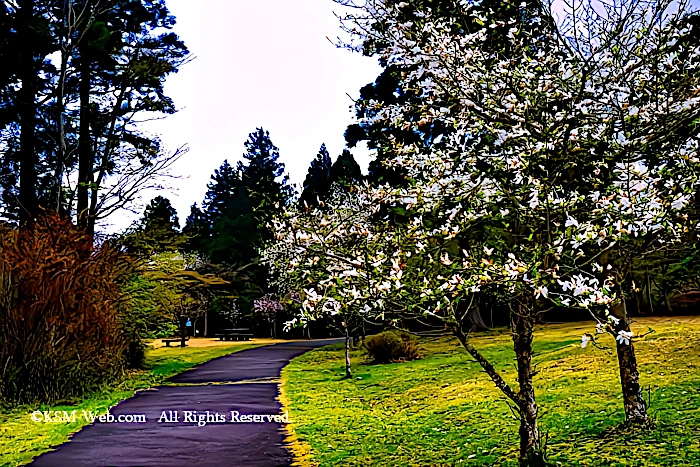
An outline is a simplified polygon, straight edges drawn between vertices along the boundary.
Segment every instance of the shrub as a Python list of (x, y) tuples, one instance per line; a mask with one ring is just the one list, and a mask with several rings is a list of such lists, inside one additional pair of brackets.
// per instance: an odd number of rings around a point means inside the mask
[(79, 396), (122, 374), (128, 361), (140, 358), (139, 341), (128, 332), (119, 308), (123, 298), (120, 285), (128, 267), (116, 250), (105, 244), (93, 249), (92, 238), (78, 229), (68, 220), (53, 214), (38, 219), (31, 227), (19, 231), (0, 231), (0, 399), (21, 403), (50, 402)]
[(414, 360), (420, 357), (418, 349), (418, 344), (415, 338), (408, 333), (391, 330), (372, 336), (365, 341), (365, 346), (369, 356), (376, 363), (384, 363)]

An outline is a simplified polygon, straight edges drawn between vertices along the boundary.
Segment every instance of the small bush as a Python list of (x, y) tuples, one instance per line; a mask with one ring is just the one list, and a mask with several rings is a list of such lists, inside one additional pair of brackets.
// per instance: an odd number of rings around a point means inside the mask
[(123, 374), (127, 363), (134, 363), (142, 357), (139, 341), (127, 331), (118, 306), (123, 299), (120, 284), (128, 267), (118, 252), (106, 244), (92, 248), (92, 238), (74, 226), (69, 220), (51, 214), (37, 220), (34, 225), (19, 232), (8, 230), (0, 231), (0, 400), (24, 403), (47, 402), (79, 396)]
[(392, 330), (383, 332), (367, 339), (365, 344), (369, 357), (373, 359), (374, 363), (385, 363), (406, 361), (413, 360), (420, 358), (417, 341), (413, 336), (407, 333), (395, 331)]

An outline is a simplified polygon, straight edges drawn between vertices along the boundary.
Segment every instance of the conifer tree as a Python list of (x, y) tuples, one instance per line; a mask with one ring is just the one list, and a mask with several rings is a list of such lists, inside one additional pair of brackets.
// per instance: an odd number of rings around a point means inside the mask
[(303, 190), (301, 195), (299, 201), (309, 206), (316, 206), (319, 200), (323, 201), (326, 197), (330, 188), (331, 176), (331, 159), (324, 143), (322, 145), (316, 157), (311, 163), (305, 180), (303, 186)]
[(364, 180), (365, 178), (358, 164), (349, 150), (344, 149), (342, 153), (332, 165), (330, 173), (330, 184), (336, 183), (347, 189), (351, 186)]

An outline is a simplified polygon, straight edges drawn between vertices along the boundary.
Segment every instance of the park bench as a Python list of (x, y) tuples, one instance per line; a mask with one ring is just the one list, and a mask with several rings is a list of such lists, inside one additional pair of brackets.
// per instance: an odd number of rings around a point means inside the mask
[(230, 341), (228, 340), (242, 341), (246, 341), (253, 337), (253, 334), (249, 332), (251, 330), (248, 328), (234, 328), (232, 329), (222, 329), (220, 333), (215, 335), (221, 340), (222, 340)]
[[(162, 339), (163, 344), (164, 342), (166, 347), (170, 347), (170, 344), (173, 343), (181, 343), (182, 339), (180, 338), (172, 338), (170, 339)], [(185, 340), (185, 341), (189, 340), (189, 335)]]

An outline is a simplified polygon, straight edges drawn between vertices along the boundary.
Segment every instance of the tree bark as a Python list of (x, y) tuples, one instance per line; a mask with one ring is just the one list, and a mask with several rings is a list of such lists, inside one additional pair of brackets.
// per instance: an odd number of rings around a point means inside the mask
[(67, 74), (68, 53), (65, 45), (62, 41), (61, 46), (61, 61), (57, 97), (57, 119), (59, 144), (56, 164), (54, 168), (55, 190), (55, 211), (60, 214), (62, 211), (62, 190), (63, 168), (66, 158), (67, 148), (64, 117), (65, 107), (65, 85)]
[(488, 360), (480, 354), (480, 352), (468, 342), (466, 335), (459, 326), (452, 326), (452, 331), (467, 351), (480, 365), (498, 388), (510, 399), (514, 402), (518, 403), (518, 396), (505, 381)]
[[(25, 52), (22, 57), (20, 74), (21, 84), (19, 95), (18, 111), (20, 123), (20, 184), (19, 191), (20, 213), (20, 225), (25, 226), (34, 219), (38, 212), (37, 179), (37, 171), (36, 167), (38, 160), (35, 148), (36, 128), (36, 101), (37, 83), (36, 54), (30, 45), (30, 49)], [(19, 13), (19, 22), (25, 44), (30, 44), (34, 43), (31, 19), (34, 15), (35, 0), (26, 0)]]
[(79, 158), (77, 198), (77, 209), (78, 225), (87, 231), (92, 223), (89, 220), (89, 195), (93, 178), (93, 165), (94, 161), (92, 149), (92, 143), (90, 131), (90, 103), (91, 71), (90, 62), (88, 56), (87, 46), (85, 44), (81, 49), (80, 66), (80, 84), (79, 88), (80, 100), (79, 152)]
[(205, 312), (204, 317), (204, 337), (209, 337), (209, 312), (208, 308)]
[(540, 436), (537, 422), (538, 408), (536, 403), (533, 382), (533, 372), (531, 362), (532, 358), (533, 322), (528, 311), (519, 306), (512, 316), (512, 334), (517, 363), (519, 388), (518, 399), (518, 405), (520, 417), (520, 458), (522, 464), (530, 466), (545, 465), (540, 443)]
[(467, 320), (469, 324), (471, 331), (487, 330), (488, 328), (484, 322), (481, 315), (480, 297), (478, 294), (475, 298), (474, 306), (470, 307), (467, 313)]
[[(643, 397), (642, 389), (640, 384), (639, 375), (633, 341), (628, 344), (618, 342), (617, 340), (616, 345), (620, 375), (626, 424), (643, 424), (649, 422), (646, 403)], [(612, 308), (612, 314), (620, 320), (616, 327), (616, 331), (630, 331), (630, 324), (626, 309), (626, 304), (624, 300), (620, 303)]]
[(351, 362), (350, 355), (351, 343), (350, 338), (351, 340), (350, 334), (349, 327), (345, 326), (345, 376), (348, 380), (352, 378)]
[(494, 383), (510, 400), (516, 404), (521, 421), (519, 430), (520, 442), (520, 464), (534, 467), (546, 466), (540, 444), (540, 437), (537, 422), (538, 408), (536, 403), (534, 389), (532, 381), (533, 373), (531, 362), (532, 358), (533, 322), (530, 312), (519, 307), (517, 312), (512, 313), (512, 336), (517, 360), (519, 391), (516, 393), (501, 376), (489, 361), (475, 348), (469, 343), (462, 323), (451, 323), (451, 329), (467, 351), (481, 366)]
[(179, 319), (180, 327), (181, 347), (186, 347), (187, 333), (187, 328), (186, 324), (188, 319), (186, 316), (184, 317), (181, 316)]

